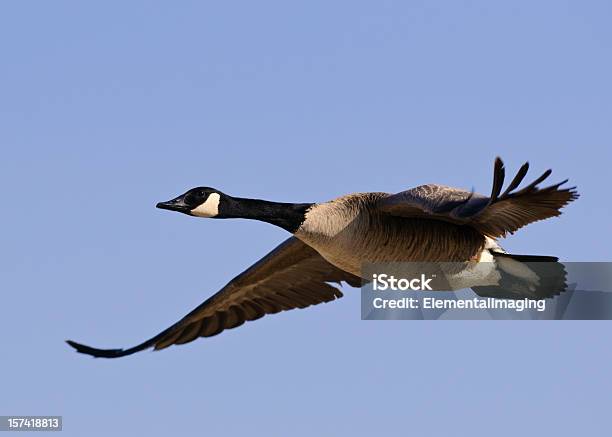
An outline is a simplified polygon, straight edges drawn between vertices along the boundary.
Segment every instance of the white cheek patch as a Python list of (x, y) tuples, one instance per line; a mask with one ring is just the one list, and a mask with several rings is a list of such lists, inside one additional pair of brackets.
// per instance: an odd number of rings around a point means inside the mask
[(190, 211), (194, 216), (203, 217), (214, 217), (218, 214), (218, 210), (220, 199), (220, 195), (217, 193), (210, 194), (205, 202), (194, 209)]

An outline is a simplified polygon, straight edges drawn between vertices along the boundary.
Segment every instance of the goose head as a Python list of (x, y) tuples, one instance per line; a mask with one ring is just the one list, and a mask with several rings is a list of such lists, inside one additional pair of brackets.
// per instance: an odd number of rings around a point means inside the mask
[(304, 221), (306, 212), (312, 207), (313, 203), (289, 203), (273, 202), (264, 200), (234, 197), (227, 195), (216, 189), (208, 187), (198, 187), (191, 189), (185, 193), (171, 200), (157, 204), (157, 208), (180, 212), (192, 216), (210, 218), (238, 218), (256, 220), (269, 223), (282, 228), (292, 233), (296, 232)]
[(157, 203), (157, 208), (180, 212), (192, 216), (209, 218), (220, 217), (220, 207), (222, 203), (226, 204), (228, 196), (213, 188), (207, 187), (197, 187), (189, 190), (185, 193), (171, 200), (164, 202)]

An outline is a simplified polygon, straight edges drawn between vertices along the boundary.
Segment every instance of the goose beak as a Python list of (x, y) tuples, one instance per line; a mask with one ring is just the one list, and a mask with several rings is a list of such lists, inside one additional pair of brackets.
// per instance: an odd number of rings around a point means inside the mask
[(165, 202), (161, 202), (157, 203), (156, 207), (160, 209), (164, 209), (183, 213), (188, 214), (190, 213), (191, 209), (184, 201), (182, 196), (173, 199)]

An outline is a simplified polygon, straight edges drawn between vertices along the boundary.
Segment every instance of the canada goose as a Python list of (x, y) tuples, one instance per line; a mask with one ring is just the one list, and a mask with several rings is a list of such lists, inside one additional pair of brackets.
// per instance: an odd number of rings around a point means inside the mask
[(343, 281), (354, 287), (361, 286), (362, 262), (423, 261), (447, 261), (464, 263), (466, 267), (486, 261), (503, 273), (496, 276), (494, 283), (472, 284), (475, 291), (485, 297), (503, 289), (505, 277), (521, 277), (521, 263), (533, 261), (558, 261), (553, 257), (513, 255), (505, 253), (495, 240), (530, 223), (560, 215), (560, 208), (579, 197), (574, 188), (560, 188), (566, 181), (544, 188), (537, 187), (552, 173), (547, 171), (523, 189), (516, 190), (527, 173), (528, 163), (524, 164), (502, 193), (505, 171), (500, 157), (495, 159), (493, 185), (490, 197), (441, 185), (423, 185), (393, 195), (381, 192), (352, 194), (324, 203), (282, 203), (232, 197), (212, 188), (195, 188), (172, 200), (159, 203), (156, 207), (199, 217), (252, 219), (267, 222), (285, 229), (293, 235), (172, 326), (141, 344), (128, 349), (97, 349), (68, 340), (77, 351), (97, 357), (115, 358), (128, 355), (152, 347), (158, 350), (174, 344), (188, 343), (199, 337), (209, 337), (265, 315), (331, 301), (341, 297), (342, 293), (329, 283)]

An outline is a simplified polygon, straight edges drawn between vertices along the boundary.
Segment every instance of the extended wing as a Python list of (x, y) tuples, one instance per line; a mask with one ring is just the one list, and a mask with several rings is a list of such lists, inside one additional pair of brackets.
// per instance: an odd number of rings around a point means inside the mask
[(551, 174), (551, 170), (547, 170), (538, 178), (520, 190), (516, 190), (526, 176), (529, 166), (528, 162), (522, 166), (506, 189), (502, 192), (505, 175), (504, 164), (500, 158), (495, 159), (492, 193), (489, 197), (464, 190), (433, 184), (421, 186), (386, 197), (380, 201), (379, 209), (389, 214), (405, 217), (426, 217), (470, 226), (491, 237), (502, 237), (530, 223), (560, 215), (560, 209), (579, 196), (574, 187), (568, 188), (560, 188), (568, 180), (543, 188), (537, 186)]
[(174, 344), (182, 344), (190, 342), (199, 337), (210, 337), (218, 334), (226, 329), (231, 329), (241, 325), (246, 321), (256, 320), (266, 315), (297, 308), (303, 308), (342, 297), (341, 291), (327, 283), (345, 281), (355, 287), (361, 286), (361, 279), (337, 268), (326, 261), (313, 249), (294, 237), (290, 237), (259, 261), (229, 282), (226, 286), (179, 321), (156, 336), (138, 345), (128, 349), (98, 349), (70, 341), (66, 341), (79, 352), (97, 357), (113, 358), (125, 356), (152, 347), (158, 350)]

